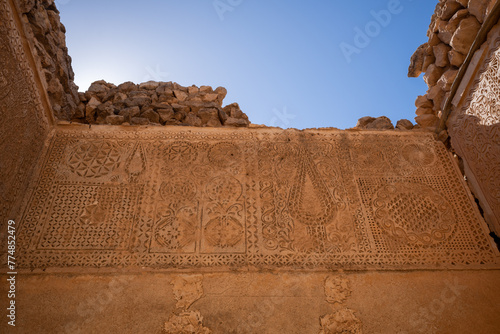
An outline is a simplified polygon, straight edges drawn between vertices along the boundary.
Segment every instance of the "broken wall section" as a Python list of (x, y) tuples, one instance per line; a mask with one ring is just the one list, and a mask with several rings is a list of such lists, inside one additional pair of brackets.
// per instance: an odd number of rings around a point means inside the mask
[(242, 112), (238, 104), (234, 103), (221, 107), (228, 91), (223, 87), (213, 88), (209, 86), (195, 86), (185, 87), (173, 82), (157, 82), (151, 81), (139, 84), (131, 82), (126, 82), (117, 86), (103, 80), (92, 83), (87, 92), (79, 94), (80, 102), (73, 121), (80, 123), (93, 124), (126, 125), (178, 125), (202, 127), (219, 127), (223, 126), (236, 127), (247, 127), (250, 123), (246, 114)]
[(412, 56), (408, 72), (408, 77), (418, 77), (421, 73), (425, 73), (423, 78), (429, 88), (426, 94), (417, 98), (415, 104), (417, 108), (415, 121), (423, 128), (435, 129), (438, 127), (446, 100), (450, 95), (452, 85), (478, 33), (497, 1), (493, 0), (440, 0), (437, 5), (427, 32), (429, 40), (418, 48)]
[(170, 82), (149, 82), (138, 85), (131, 82), (127, 82), (117, 86), (102, 80), (94, 82), (85, 93), (79, 93), (78, 88), (74, 82), (74, 74), (65, 39), (66, 30), (60, 19), (59, 13), (53, 0), (22, 0), (18, 7), (24, 23), (24, 30), (34, 55), (36, 66), (49, 99), (54, 116), (57, 120), (90, 124), (131, 125), (181, 125), (217, 127), (221, 126), (244, 127), (250, 124), (248, 118), (235, 102), (222, 108), (222, 101), (227, 93), (225, 88), (219, 87), (215, 90), (208, 86), (195, 87), (197, 86), (186, 87)]
[(24, 22), (24, 31), (33, 51), (42, 82), (49, 98), (54, 115), (57, 119), (64, 120), (70, 120), (73, 118), (79, 102), (78, 93), (78, 88), (74, 82), (74, 74), (71, 64), (71, 58), (68, 53), (68, 48), (66, 47), (65, 34), (66, 30), (60, 19), (59, 12), (54, 3), (54, 0), (20, 0), (19, 5), (20, 13)]

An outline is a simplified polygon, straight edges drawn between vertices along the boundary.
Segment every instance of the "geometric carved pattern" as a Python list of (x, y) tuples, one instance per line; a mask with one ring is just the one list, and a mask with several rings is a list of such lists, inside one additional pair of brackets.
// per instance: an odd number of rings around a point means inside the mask
[(456, 151), (467, 163), (487, 204), (493, 213), (489, 215), (498, 232), (500, 229), (500, 46), (500, 41), (498, 37), (493, 43), (488, 56), (482, 64), (474, 81), (462, 108), (457, 110), (449, 126), (449, 130), (452, 144)]
[(496, 255), (485, 232), (479, 213), (474, 208), (463, 181), (444, 146), (425, 133), (353, 133), (341, 131), (288, 131), (268, 129), (220, 130), (142, 129), (123, 131), (96, 126), (90, 130), (61, 126), (52, 140), (33, 194), (26, 208), (19, 233), (21, 267), (101, 267), (124, 266), (166, 269), (199, 268), (291, 268), (320, 269), (435, 268), (436, 264), (451, 268), (496, 266)]
[(102, 142), (93, 142), (79, 143), (73, 147), (68, 158), (68, 165), (71, 171), (76, 174), (83, 177), (98, 177), (109, 174), (111, 172), (117, 167), (119, 166), (120, 154), (118, 150), (109, 143), (100, 141)]
[(22, 43), (23, 38), (17, 28), (9, 2), (5, 0), (0, 0), (0, 63), (0, 116), (1, 120), (0, 129), (0, 227), (4, 228), (8, 219), (16, 219), (20, 214), (18, 205), (25, 194), (29, 179), (43, 150), (45, 140), (49, 132), (49, 126), (35, 81), (33, 70), (30, 66)]
[(417, 244), (430, 245), (445, 241), (451, 234), (455, 225), (456, 221), (451, 205), (439, 194), (429, 187), (422, 184), (401, 184), (389, 185), (380, 188), (373, 199), (374, 213), (377, 222), (381, 228), (385, 230), (390, 237), (412, 243)]
[(61, 184), (57, 188), (55, 197), (39, 243), (39, 249), (110, 249), (125, 248), (130, 237), (130, 233), (135, 217), (139, 192), (137, 186), (126, 187), (120, 186), (112, 186)]

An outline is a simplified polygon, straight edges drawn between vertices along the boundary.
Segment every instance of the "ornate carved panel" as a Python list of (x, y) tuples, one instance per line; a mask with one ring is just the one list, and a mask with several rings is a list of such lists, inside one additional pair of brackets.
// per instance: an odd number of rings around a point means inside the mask
[(347, 268), (351, 269), (386, 268), (487, 267), (496, 264), (496, 255), (485, 232), (483, 223), (459, 174), (443, 145), (424, 133), (355, 133), (335, 131), (228, 130), (201, 130), (196, 131), (145, 129), (123, 131), (107, 127), (84, 130), (80, 127), (62, 127), (51, 141), (35, 191), (26, 209), (19, 233), (20, 263), (24, 268), (136, 266), (163, 269), (200, 268), (294, 268), (317, 269)]
[(465, 161), (470, 171), (469, 176), (486, 212), (486, 216), (493, 228), (500, 232), (500, 51), (499, 47), (500, 39), (496, 39), (491, 46), (489, 53), (480, 67), (462, 108), (454, 111), (449, 126), (449, 130), (453, 146), (457, 152)]
[(0, 224), (5, 224), (7, 218), (15, 218), (19, 214), (16, 204), (25, 196), (26, 186), (34, 166), (41, 153), (45, 139), (48, 133), (49, 127), (35, 82), (34, 76), (29, 64), (23, 47), (21, 35), (16, 26), (12, 10), (6, 0), (0, 0), (0, 57), (1, 61), (0, 74), (0, 117), (2, 121), (0, 125)]

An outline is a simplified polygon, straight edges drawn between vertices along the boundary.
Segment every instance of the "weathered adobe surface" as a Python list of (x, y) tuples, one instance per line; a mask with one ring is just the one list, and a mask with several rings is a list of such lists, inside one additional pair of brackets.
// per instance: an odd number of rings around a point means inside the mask
[(57, 119), (66, 120), (72, 119), (77, 108), (79, 100), (78, 95), (78, 87), (74, 82), (74, 74), (71, 64), (71, 58), (68, 53), (65, 40), (65, 26), (61, 23), (59, 13), (54, 3), (54, 0), (22, 0), (18, 2), (20, 11), (24, 22), (24, 29), (33, 50), (42, 82), (49, 98), (54, 115)]
[(429, 88), (425, 95), (418, 97), (415, 102), (417, 115), (415, 121), (423, 128), (435, 130), (439, 123), (446, 100), (450, 95), (450, 91), (459, 69), (463, 63), (483, 23), (495, 4), (497, 0), (439, 0), (431, 20), (427, 34), (429, 40), (418, 48), (412, 56), (408, 72), (408, 77), (418, 77), (421, 73), (425, 73), (423, 78)]
[(247, 127), (250, 123), (246, 114), (242, 112), (237, 103), (232, 103), (222, 108), (222, 103), (228, 91), (220, 86), (214, 90), (209, 86), (195, 87), (197, 86), (184, 87), (174, 82), (157, 82), (151, 81), (139, 84), (128, 82), (123, 83), (117, 86), (102, 80), (93, 83), (85, 93), (79, 93), (80, 102), (77, 111), (72, 120), (83, 123), (120, 125), (124, 124), (137, 125), (176, 125), (212, 127), (228, 126), (237, 127)]

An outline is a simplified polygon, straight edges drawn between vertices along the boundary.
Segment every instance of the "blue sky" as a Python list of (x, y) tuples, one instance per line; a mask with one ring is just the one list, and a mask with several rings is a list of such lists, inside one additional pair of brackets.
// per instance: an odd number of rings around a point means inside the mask
[(410, 58), (415, 49), (427, 40), (426, 33), (437, 0), (361, 0), (357, 1), (315, 0), (309, 1), (275, 0), (55, 0), (67, 30), (66, 37), (75, 75), (75, 80), (81, 91), (85, 91), (93, 81), (102, 79), (117, 84), (127, 81), (138, 83), (149, 80), (162, 81), (174, 81), (185, 86), (196, 85), (225, 86), (229, 92), (223, 104), (237, 102), (253, 123), (296, 128), (328, 127), (347, 128), (355, 126), (357, 119), (364, 116), (388, 116), (394, 123), (401, 118), (414, 119), (414, 98), (425, 93), (427, 87), (421, 78), (406, 78)]

